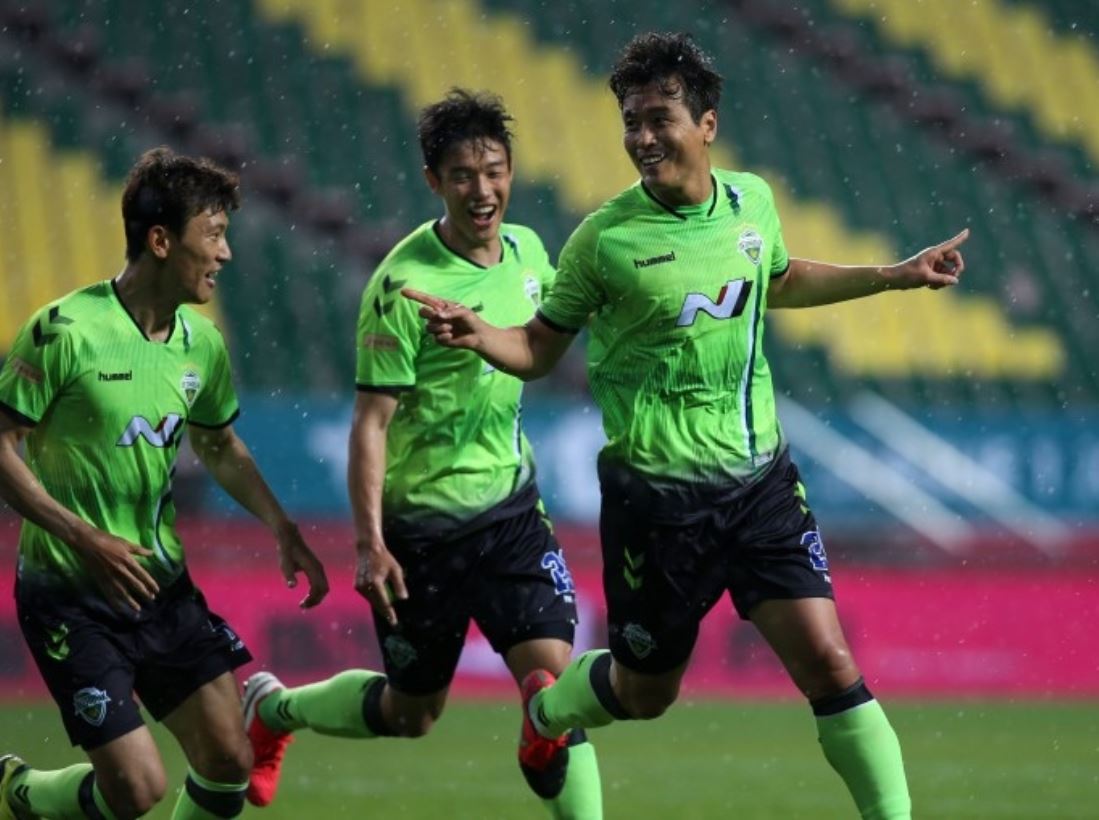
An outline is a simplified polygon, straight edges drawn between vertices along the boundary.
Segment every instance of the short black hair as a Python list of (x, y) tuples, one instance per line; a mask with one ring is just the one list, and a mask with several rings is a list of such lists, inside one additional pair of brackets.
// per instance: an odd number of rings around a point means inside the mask
[(609, 83), (621, 109), (625, 98), (631, 91), (656, 82), (667, 96), (674, 97), (681, 95), (694, 121), (698, 123), (706, 111), (716, 109), (720, 100), (723, 78), (714, 70), (711, 58), (696, 45), (690, 34), (649, 32), (635, 36), (624, 48), (613, 68)]
[(417, 125), (417, 132), (425, 165), (436, 175), (447, 151), (455, 144), (469, 140), (480, 141), (490, 140), (500, 143), (505, 149), (509, 166), (511, 162), (511, 143), (513, 136), (507, 125), (515, 120), (507, 113), (500, 96), (480, 90), (475, 92), (455, 87), (450, 90), (444, 99), (426, 107), (421, 111)]
[(179, 236), (190, 218), (208, 210), (216, 212), (235, 210), (240, 207), (240, 188), (238, 175), (205, 158), (195, 158), (178, 154), (165, 145), (145, 151), (128, 173), (122, 198), (122, 211), (126, 241), (126, 257), (129, 262), (136, 261), (145, 249), (148, 230), (160, 224)]

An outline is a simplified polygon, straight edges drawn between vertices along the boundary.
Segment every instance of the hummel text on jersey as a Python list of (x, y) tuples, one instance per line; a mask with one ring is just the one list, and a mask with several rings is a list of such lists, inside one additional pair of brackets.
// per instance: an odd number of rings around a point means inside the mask
[(673, 250), (665, 254), (652, 257), (645, 259), (634, 259), (635, 268), (639, 269), (675, 261), (676, 257)]
[(126, 381), (132, 381), (132, 370), (130, 371), (109, 373), (105, 373), (101, 371), (98, 372), (98, 380), (103, 382)]

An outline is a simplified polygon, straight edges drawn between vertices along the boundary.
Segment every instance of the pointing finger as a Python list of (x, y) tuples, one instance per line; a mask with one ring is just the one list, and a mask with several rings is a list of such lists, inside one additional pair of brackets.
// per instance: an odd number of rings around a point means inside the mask
[(443, 310), (446, 306), (446, 302), (443, 300), (426, 293), (409, 288), (404, 288), (400, 291), (404, 297), (420, 303), (434, 310)]
[(948, 240), (938, 245), (937, 248), (942, 251), (950, 251), (962, 244), (968, 239), (970, 232), (971, 231), (967, 228)]

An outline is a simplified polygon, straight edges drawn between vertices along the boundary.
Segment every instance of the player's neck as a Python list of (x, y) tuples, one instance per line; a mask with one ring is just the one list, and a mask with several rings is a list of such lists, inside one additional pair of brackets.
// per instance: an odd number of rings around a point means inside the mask
[(163, 277), (157, 276), (158, 270), (140, 261), (129, 263), (114, 281), (116, 291), (123, 305), (148, 339), (155, 341), (165, 341), (170, 334), (180, 302), (177, 295), (166, 290), (163, 285)]
[(454, 253), (476, 264), (486, 268), (498, 264), (502, 258), (502, 250), (501, 241), (498, 233), (490, 240), (483, 242), (471, 241), (456, 230), (450, 220), (445, 217), (437, 223), (437, 233), (442, 242)]
[(675, 208), (697, 205), (707, 202), (713, 197), (713, 180), (710, 167), (706, 168), (690, 175), (681, 185), (671, 186), (665, 186), (647, 185), (650, 192), (665, 205)]

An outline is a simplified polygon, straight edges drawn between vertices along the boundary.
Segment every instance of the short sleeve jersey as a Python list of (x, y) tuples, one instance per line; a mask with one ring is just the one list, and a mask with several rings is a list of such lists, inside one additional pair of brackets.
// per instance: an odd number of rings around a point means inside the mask
[(399, 405), (387, 432), (387, 459), (382, 511), (387, 523), (429, 527), (437, 533), (459, 527), (531, 483), (534, 471), (533, 456), (520, 424), (522, 381), (492, 368), (471, 351), (442, 347), (427, 333), (417, 304), (399, 294), (402, 288), (412, 288), (467, 305), (492, 324), (503, 325), (523, 324), (530, 319), (552, 284), (554, 272), (538, 235), (523, 226), (501, 225), (502, 259), (487, 269), (451, 251), (440, 238), (436, 223), (425, 223), (398, 244), (375, 271), (363, 293), (357, 331), (357, 387), (361, 390), (399, 390)]
[[(171, 480), (186, 422), (216, 429), (230, 424), (239, 413), (226, 347), (220, 333), (209, 320), (187, 307), (179, 308), (167, 342), (150, 341), (119, 299), (113, 282), (106, 281), (78, 290), (37, 312), (20, 331), (0, 373), (0, 410), (32, 429), (26, 440), (26, 461), (32, 472), (55, 500), (94, 526), (154, 551), (152, 556), (136, 558), (163, 585), (183, 574), (184, 551), (174, 527), (175, 511), (171, 498)], [(80, 560), (68, 545), (26, 520), (20, 535), (20, 571), (84, 585), (90, 581)]]
[(651, 477), (705, 483), (753, 480), (780, 449), (783, 440), (775, 412), (771, 374), (762, 348), (768, 283), (788, 270), (789, 261), (772, 193), (764, 181), (753, 174), (713, 170), (713, 197), (698, 205), (673, 209), (662, 204), (639, 182), (588, 216), (562, 249), (554, 291), (539, 310), (540, 317), (559, 330), (576, 331), (590, 323), (588, 366), (593, 397), (601, 409), (608, 442), (603, 454)]

